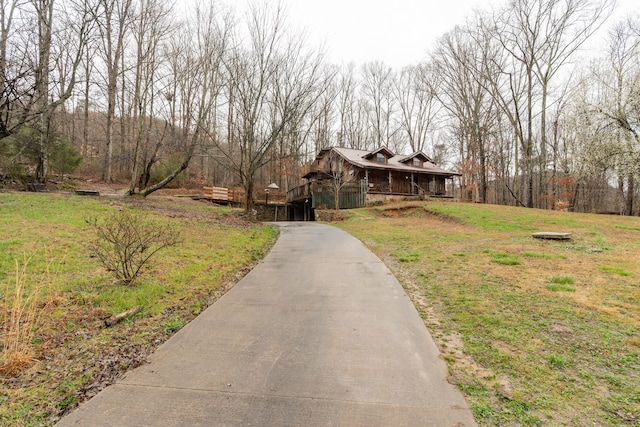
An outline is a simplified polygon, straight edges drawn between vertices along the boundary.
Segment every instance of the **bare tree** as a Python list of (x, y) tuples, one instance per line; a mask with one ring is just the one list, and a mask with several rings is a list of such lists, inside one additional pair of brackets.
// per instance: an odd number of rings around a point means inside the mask
[(338, 94), (336, 98), (339, 121), (339, 129), (337, 135), (337, 145), (340, 147), (350, 146), (352, 148), (356, 148), (350, 142), (350, 118), (353, 114), (357, 85), (354, 74), (355, 66), (352, 62), (342, 68), (337, 75), (338, 81)]
[(124, 53), (127, 34), (130, 28), (133, 12), (133, 0), (99, 0), (99, 7), (96, 17), (101, 39), (100, 49), (106, 70), (105, 83), (105, 89), (107, 101), (106, 115), (105, 150), (103, 162), (102, 180), (109, 183), (112, 179), (113, 158), (113, 150), (115, 135), (114, 131), (116, 106), (119, 80), (123, 71), (121, 65)]
[(362, 86), (355, 73), (355, 64), (351, 63), (342, 68), (338, 74), (338, 94), (336, 99), (337, 105), (337, 112), (339, 119), (339, 128), (337, 136), (337, 146), (363, 150), (371, 147), (371, 128), (367, 122), (369, 109), (366, 102), (362, 97), (360, 93)]
[(590, 150), (597, 149), (592, 153), (585, 152), (586, 159), (591, 162), (604, 163), (617, 172), (619, 192), (623, 195), (624, 205), (622, 212), (626, 215), (633, 215), (637, 182), (640, 176), (640, 37), (637, 32), (640, 27), (639, 20), (631, 20), (618, 24), (610, 31), (609, 44), (606, 61), (594, 63), (590, 77), (592, 83), (586, 90), (586, 95), (589, 99), (586, 103), (595, 123), (594, 128), (598, 130), (597, 137), (591, 139)]
[(136, 28), (133, 30), (136, 48), (135, 70), (133, 96), (133, 115), (132, 122), (135, 128), (133, 138), (133, 162), (129, 193), (134, 194), (136, 185), (141, 189), (149, 185), (151, 177), (151, 169), (157, 160), (159, 151), (166, 135), (152, 135), (153, 129), (158, 127), (155, 109), (156, 86), (159, 80), (158, 71), (161, 66), (162, 44), (175, 28), (170, 19), (173, 9), (158, 0), (143, 0), (139, 5), (139, 9), (136, 19)]
[(334, 197), (334, 208), (336, 211), (340, 209), (340, 196), (344, 189), (356, 182), (357, 176), (357, 172), (354, 170), (349, 168), (340, 155), (335, 150), (331, 150), (328, 165), (329, 169), (328, 171), (331, 187)]
[[(76, 82), (76, 73), (80, 63), (81, 53), (88, 38), (91, 26), (89, 5), (86, 1), (68, 2), (58, 6), (54, 0), (29, 0), (22, 2), (1, 1), (0, 6), (0, 78), (2, 85), (0, 108), (0, 138), (10, 137), (26, 125), (33, 126), (35, 143), (29, 147), (36, 164), (36, 178), (43, 183), (46, 179), (53, 138), (51, 124), (55, 112), (71, 95)], [(18, 153), (23, 152), (26, 146), (21, 146)]]
[(395, 95), (399, 106), (402, 130), (406, 133), (412, 152), (424, 151), (429, 138), (432, 134), (441, 105), (438, 101), (434, 89), (438, 86), (435, 82), (436, 74), (430, 63), (418, 66), (411, 66), (403, 69), (395, 85)]
[(379, 61), (365, 64), (362, 69), (362, 80), (361, 93), (362, 99), (366, 102), (369, 107), (369, 124), (373, 132), (373, 137), (372, 144), (374, 148), (385, 146), (396, 152), (402, 151), (401, 144), (398, 144), (396, 137), (398, 132), (398, 128), (391, 118), (393, 118), (397, 108), (393, 91), (395, 76), (392, 68)]
[(464, 28), (458, 28), (441, 38), (434, 54), (434, 63), (435, 71), (440, 77), (441, 92), (438, 96), (440, 101), (451, 117), (455, 134), (459, 142), (459, 170), (463, 173), (462, 185), (468, 199), (473, 199), (473, 193), (476, 188), (480, 202), (487, 203), (487, 195), (489, 140), (495, 117), (495, 101), (487, 90), (486, 74), (477, 71), (485, 68), (485, 64), (493, 59), (482, 45), (482, 39), (474, 39)]
[(575, 53), (605, 21), (611, 14), (616, 1), (610, 0), (601, 1), (585, 0), (558, 0), (554, 2), (541, 2), (547, 9), (543, 9), (543, 13), (549, 16), (544, 17), (547, 30), (542, 32), (543, 40), (540, 51), (534, 58), (535, 62), (535, 74), (540, 86), (540, 161), (540, 187), (546, 186), (546, 178), (548, 159), (548, 127), (547, 122), (549, 99), (554, 78)]
[[(512, 97), (500, 96), (500, 104), (512, 123), (516, 134), (520, 142), (526, 172), (527, 190), (526, 207), (534, 207), (534, 175), (537, 163), (540, 180), (539, 192), (544, 191), (547, 163), (547, 110), (552, 80), (576, 51), (602, 24), (612, 11), (613, 1), (575, 0), (515, 0), (499, 13), (495, 15), (494, 25), (487, 27), (486, 33), (492, 34), (512, 60), (513, 68), (503, 70), (510, 80), (509, 88), (521, 87), (523, 92), (510, 91)], [(536, 127), (541, 139), (538, 144), (536, 140)], [(539, 127), (534, 121), (539, 115)], [(522, 106), (518, 99), (522, 96)], [(514, 82), (515, 78), (522, 82)]]
[(307, 51), (302, 36), (289, 34), (285, 29), (285, 13), (281, 6), (274, 8), (252, 6), (246, 17), (246, 43), (239, 41), (225, 61), (228, 79), (227, 98), (229, 105), (228, 122), (230, 126), (228, 140), (224, 143), (217, 138), (213, 140), (219, 150), (226, 158), (238, 177), (245, 191), (245, 211), (253, 209), (255, 176), (259, 169), (273, 159), (269, 154), (284, 136), (295, 132), (301, 122), (326, 89), (328, 83), (322, 67), (322, 55)]
[[(72, 7), (59, 11), (54, 7), (55, 0), (31, 0), (37, 19), (37, 49), (38, 55), (35, 70), (35, 92), (37, 111), (39, 118), (39, 130), (38, 159), (36, 171), (36, 178), (43, 183), (47, 177), (51, 140), (51, 122), (55, 110), (71, 97), (76, 81), (76, 74), (81, 62), (84, 47), (89, 36), (92, 22), (90, 18), (93, 12), (87, 2), (76, 4), (71, 3)], [(51, 72), (58, 66), (66, 75), (58, 76), (56, 92), (51, 90)], [(54, 40), (54, 30), (58, 38)], [(56, 50), (56, 42), (64, 45), (58, 45)]]
[(174, 42), (168, 55), (172, 72), (172, 80), (165, 94), (169, 107), (169, 122), (171, 139), (182, 154), (181, 163), (161, 180), (140, 190), (140, 194), (146, 196), (167, 185), (188, 167), (197, 147), (204, 145), (211, 146), (217, 144), (216, 112), (224, 82), (223, 58), (228, 54), (232, 24), (230, 15), (222, 12), (217, 4), (209, 4), (208, 8), (204, 7), (196, 8), (193, 19), (194, 27), (181, 36)]
[(28, 120), (31, 101), (31, 86), (22, 83), (33, 75), (27, 60), (29, 48), (20, 43), (20, 33), (23, 29), (20, 22), (16, 22), (16, 17), (28, 1), (0, 0), (0, 88), (1, 92), (0, 97), (0, 139), (8, 137), (19, 129)]

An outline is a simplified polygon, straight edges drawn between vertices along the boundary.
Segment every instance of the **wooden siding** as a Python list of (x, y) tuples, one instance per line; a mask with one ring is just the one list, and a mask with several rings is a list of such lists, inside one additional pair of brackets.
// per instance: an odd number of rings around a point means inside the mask
[[(364, 207), (365, 205), (365, 194), (361, 193), (341, 193), (339, 196), (339, 201), (340, 209), (348, 209)], [(318, 194), (314, 194), (312, 198), (312, 207), (322, 209), (335, 209), (335, 198), (333, 193), (320, 193)]]
[[(340, 190), (339, 201), (340, 209), (346, 209), (364, 207), (365, 205), (365, 196), (366, 190), (364, 181), (358, 181), (356, 182), (348, 183)], [(312, 208), (329, 209), (335, 209), (335, 200), (334, 187), (330, 185), (322, 185), (318, 184), (314, 189), (312, 199)]]

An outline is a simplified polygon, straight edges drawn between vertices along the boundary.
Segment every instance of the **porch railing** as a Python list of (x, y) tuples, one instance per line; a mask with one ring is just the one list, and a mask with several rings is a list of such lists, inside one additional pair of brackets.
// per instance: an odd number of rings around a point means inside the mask
[[(412, 183), (411, 181), (403, 180), (398, 180), (392, 181), (391, 185), (387, 182), (362, 181), (351, 183), (341, 189), (341, 194), (364, 194), (369, 193), (376, 194), (413, 195), (447, 196), (446, 186), (445, 182), (435, 180), (427, 182)], [(334, 189), (330, 184), (322, 185), (315, 181), (311, 181), (288, 191), (286, 200), (289, 203), (308, 198), (312, 198), (315, 196), (322, 195), (323, 199), (333, 195)]]

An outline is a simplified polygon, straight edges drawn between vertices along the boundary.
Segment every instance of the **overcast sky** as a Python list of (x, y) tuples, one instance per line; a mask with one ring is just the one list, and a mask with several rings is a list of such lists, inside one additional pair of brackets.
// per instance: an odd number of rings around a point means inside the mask
[[(489, 9), (493, 5), (504, 4), (503, 0), (283, 0), (287, 7), (290, 20), (296, 26), (306, 28), (309, 35), (309, 41), (315, 45), (325, 40), (330, 62), (343, 63), (354, 62), (358, 65), (369, 61), (380, 60), (397, 69), (407, 65), (418, 63), (425, 58), (426, 51), (433, 46), (436, 39), (456, 25), (465, 23), (465, 19), (472, 14), (474, 9)], [(618, 0), (619, 5), (616, 16), (628, 11), (640, 11), (638, 0)]]

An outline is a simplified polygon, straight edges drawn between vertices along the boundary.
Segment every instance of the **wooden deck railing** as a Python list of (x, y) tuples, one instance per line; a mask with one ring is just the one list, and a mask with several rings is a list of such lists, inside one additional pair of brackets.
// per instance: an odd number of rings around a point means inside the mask
[[(412, 185), (411, 181), (397, 179), (392, 181), (391, 185), (387, 182), (377, 182), (371, 181), (367, 184), (357, 182), (342, 189), (340, 193), (358, 193), (387, 194), (407, 196), (414, 195), (443, 196), (447, 196), (446, 186), (444, 182), (440, 181), (436, 181), (415, 183)], [(332, 193), (333, 189), (331, 185), (320, 186), (315, 180), (294, 188), (287, 192), (286, 200), (289, 203), (310, 197), (316, 194), (325, 194)]]
[(315, 182), (309, 182), (294, 188), (288, 191), (286, 197), (286, 201), (290, 203), (291, 202), (309, 197), (312, 195), (315, 188)]

